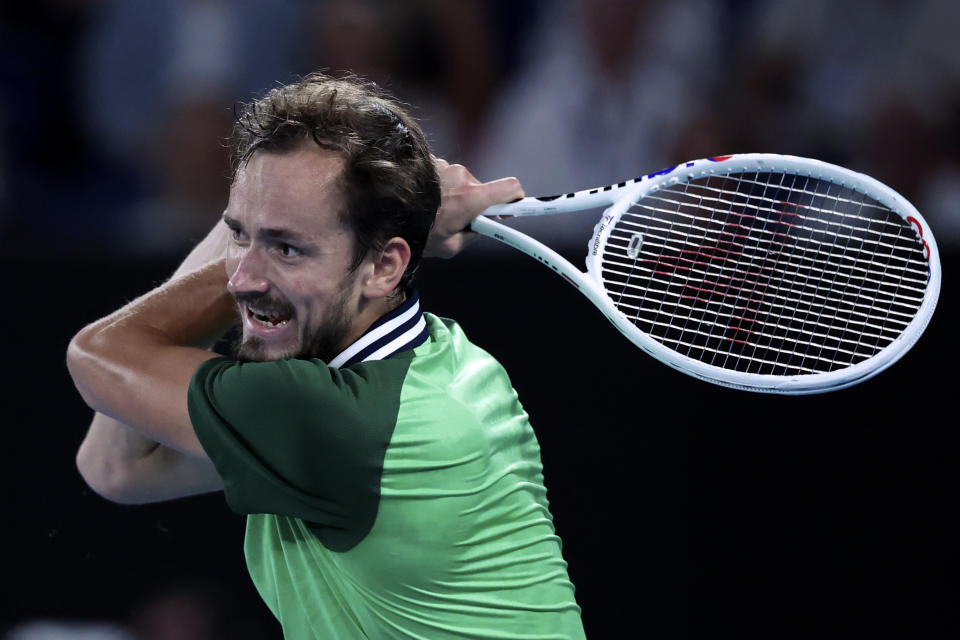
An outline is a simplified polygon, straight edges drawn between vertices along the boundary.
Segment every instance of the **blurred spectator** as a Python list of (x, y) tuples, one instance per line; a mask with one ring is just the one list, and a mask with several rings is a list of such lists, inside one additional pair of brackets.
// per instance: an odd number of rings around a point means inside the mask
[(957, 97), (960, 93), (960, 51), (954, 43), (956, 25), (960, 24), (960, 4), (943, 0), (903, 0), (835, 2), (828, 0), (785, 0), (774, 3), (755, 3), (742, 32), (735, 68), (743, 71), (733, 75), (735, 89), (726, 105), (727, 121), (736, 126), (735, 139), (750, 150), (784, 152), (817, 157), (863, 171), (889, 184), (920, 207), (944, 246), (960, 244), (957, 202), (949, 196), (960, 191), (956, 170), (960, 157), (955, 134)]
[[(506, 4), (465, 0), (455, 3), (419, 0), (401, 4), (376, 0), (281, 1), (165, 0), (143, 4), (106, 0), (94, 8), (82, 58), (82, 87), (87, 125), (94, 138), (121, 167), (134, 167), (140, 189), (137, 199), (114, 220), (118, 249), (133, 254), (181, 253), (207, 230), (226, 202), (228, 163), (222, 142), (230, 130), (230, 106), (290, 77), (318, 69), (355, 74), (378, 81), (414, 107), (438, 155), (453, 155), (473, 144), (475, 128), (496, 86), (502, 66), (492, 25), (502, 24)], [(531, 2), (517, 2), (521, 12)]]
[(941, 117), (945, 103), (960, 79), (960, 59), (953, 39), (956, 25), (960, 23), (960, 4), (941, 0), (885, 0), (881, 2), (862, 0), (838, 3), (827, 0), (783, 0), (775, 3), (755, 3), (752, 21), (744, 28), (751, 36), (740, 60), (778, 58), (790, 60), (793, 80), (799, 88), (794, 98), (807, 130), (819, 130), (842, 144), (849, 144), (850, 133), (861, 130), (865, 117), (888, 104), (906, 102), (926, 117)]
[(129, 624), (130, 630), (136, 640), (242, 640), (251, 639), (264, 640), (282, 635), (279, 625), (259, 602), (249, 602), (238, 597), (236, 592), (227, 585), (212, 579), (190, 580), (180, 578), (163, 585), (147, 595), (132, 612)]
[[(541, 12), (540, 19), (528, 39), (519, 70), (488, 118), (476, 152), (463, 159), (481, 180), (512, 174), (519, 177), (529, 195), (550, 195), (612, 183), (658, 169), (685, 158), (673, 157), (687, 123), (699, 115), (719, 78), (720, 21), (717, 3), (704, 0), (678, 0), (670, 3), (636, 2), (625, 0), (568, 0)], [(529, 220), (518, 223), (550, 243), (585, 245), (597, 215), (573, 216), (561, 220)]]
[[(960, 245), (956, 199), (960, 159), (955, 132), (960, 59), (953, 32), (960, 19), (960, 4), (946, 0), (884, 1), (784, 0), (780, 2), (683, 0), (667, 3), (619, 0), (490, 0), (388, 2), (384, 0), (157, 0), (142, 4), (114, 0), (43, 0), (33, 3), (5, 3), (0, 11), (0, 226), (7, 254), (29, 250), (38, 238), (59, 252), (168, 255), (182, 253), (215, 219), (227, 195), (227, 156), (220, 144), (230, 125), (230, 106), (290, 77), (319, 68), (355, 72), (382, 83), (415, 109), (438, 154), (468, 164), (480, 178), (518, 174), (530, 194), (550, 194), (608, 183), (687, 159), (716, 153), (771, 151), (813, 156), (871, 173), (919, 204), (946, 245)], [(572, 224), (577, 244), (594, 216)], [(555, 221), (530, 221), (520, 224), (558, 226)]]
[(35, 620), (20, 624), (12, 629), (4, 636), (5, 640), (136, 640), (133, 636), (119, 626), (109, 623), (81, 622), (46, 620)]
[[(334, 75), (347, 72), (375, 81), (409, 104), (427, 134), (435, 154), (442, 157), (462, 155), (473, 146), (478, 125), (505, 69), (497, 29), (502, 22), (499, 18), (506, 4), (468, 0), (445, 2), (434, 0), (411, 0), (402, 4), (385, 0), (327, 0), (314, 5), (305, 26), (304, 40), (307, 44), (305, 71), (324, 68)], [(524, 16), (530, 2), (518, 2), (510, 10)]]
[(82, 94), (87, 125), (97, 143), (120, 166), (132, 166), (143, 184), (139, 195), (125, 211), (117, 212), (112, 231), (120, 253), (182, 254), (211, 227), (227, 202), (229, 165), (225, 143), (232, 121), (231, 105), (266, 89), (291, 71), (298, 52), (296, 34), (303, 10), (301, 3), (292, 1), (162, 0), (146, 3), (106, 0), (95, 5), (82, 56)]

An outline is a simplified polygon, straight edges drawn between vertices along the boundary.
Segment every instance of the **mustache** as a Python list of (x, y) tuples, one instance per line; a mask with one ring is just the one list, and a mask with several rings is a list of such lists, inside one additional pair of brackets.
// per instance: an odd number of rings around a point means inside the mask
[(237, 294), (234, 296), (235, 302), (239, 305), (253, 306), (260, 310), (276, 315), (285, 315), (292, 316), (294, 311), (293, 307), (289, 302), (284, 299), (276, 297), (266, 293), (260, 293), (253, 292)]

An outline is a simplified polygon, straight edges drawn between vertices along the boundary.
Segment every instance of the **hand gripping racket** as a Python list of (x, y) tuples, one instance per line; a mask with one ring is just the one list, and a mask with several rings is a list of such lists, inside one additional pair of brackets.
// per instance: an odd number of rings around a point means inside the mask
[[(901, 195), (871, 177), (816, 160), (770, 154), (744, 154), (696, 160), (615, 185), (553, 197), (527, 198), (488, 209), (471, 224), (473, 230), (524, 252), (559, 274), (591, 300), (622, 333), (651, 356), (694, 377), (736, 389), (785, 394), (809, 394), (844, 388), (868, 379), (891, 365), (913, 346), (930, 321), (939, 294), (941, 274), (936, 242), (922, 217)], [(562, 213), (606, 206), (587, 247), (586, 272), (581, 272), (560, 255), (535, 239), (488, 218)]]

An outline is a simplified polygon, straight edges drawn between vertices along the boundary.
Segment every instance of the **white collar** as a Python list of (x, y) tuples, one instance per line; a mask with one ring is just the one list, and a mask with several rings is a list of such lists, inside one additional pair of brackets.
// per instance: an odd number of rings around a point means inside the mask
[(360, 362), (384, 359), (402, 351), (414, 348), (426, 341), (429, 335), (425, 319), (419, 305), (419, 293), (413, 289), (403, 304), (387, 313), (375, 322), (362, 336), (329, 362), (328, 366), (336, 368), (345, 367)]

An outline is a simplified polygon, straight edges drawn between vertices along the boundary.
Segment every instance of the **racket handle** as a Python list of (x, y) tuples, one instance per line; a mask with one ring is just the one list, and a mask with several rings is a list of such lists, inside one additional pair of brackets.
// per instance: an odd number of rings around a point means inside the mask
[(504, 213), (504, 209), (514, 203), (504, 203), (500, 204), (493, 205), (482, 212), (482, 215), (492, 217), (500, 216), (505, 215), (511, 215), (513, 214)]
[(489, 217), (500, 216), (504, 217), (545, 215), (581, 211), (589, 209), (608, 206), (612, 204), (623, 187), (633, 184), (634, 180), (617, 185), (554, 196), (526, 197), (512, 202), (494, 205), (486, 209), (482, 215)]
[(556, 200), (549, 198), (526, 197), (513, 202), (494, 205), (485, 210), (481, 215), (489, 217), (514, 217), (544, 215), (574, 211), (590, 208), (590, 204), (576, 199), (565, 201)]

